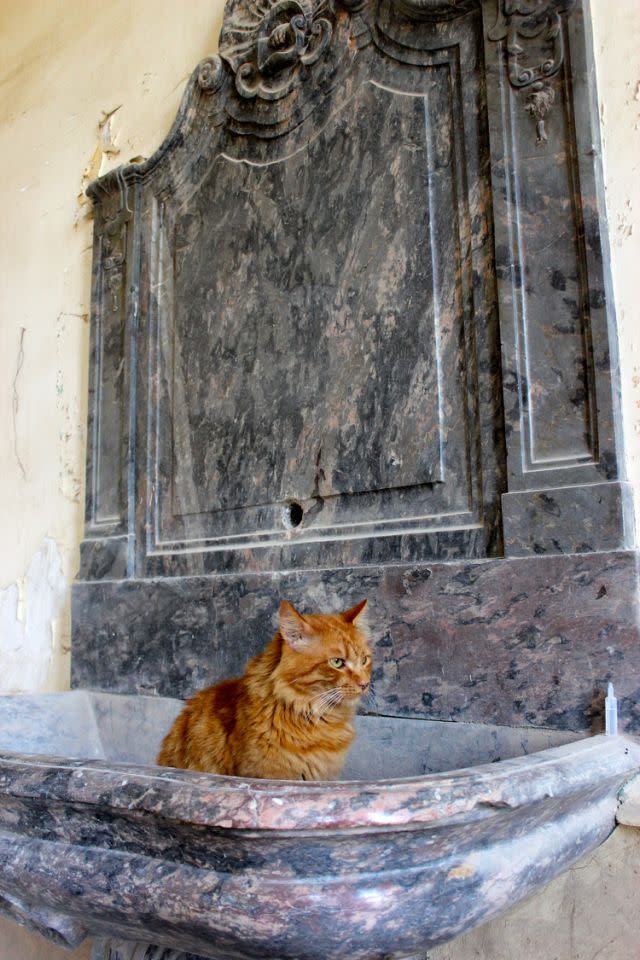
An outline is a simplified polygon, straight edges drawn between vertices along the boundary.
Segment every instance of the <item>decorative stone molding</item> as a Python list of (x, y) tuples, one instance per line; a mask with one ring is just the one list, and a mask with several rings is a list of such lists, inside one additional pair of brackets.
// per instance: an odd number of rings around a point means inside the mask
[[(564, 61), (563, 18), (570, 14), (575, 5), (575, 0), (499, 0), (496, 24), (489, 33), (489, 38), (496, 42), (506, 40), (508, 72), (509, 80), (514, 89), (528, 91), (525, 109), (536, 122), (537, 141), (540, 145), (548, 140), (544, 121), (555, 100), (555, 91), (550, 82), (560, 71)], [(535, 40), (550, 46), (550, 56), (539, 59), (533, 66), (523, 65), (523, 58), (534, 45)]]
[(109, 309), (115, 313), (119, 308), (123, 284), (127, 245), (127, 227), (133, 212), (129, 204), (129, 188), (121, 169), (117, 171), (119, 192), (111, 194), (107, 203), (103, 205), (96, 224), (96, 233), (102, 238), (103, 250), (103, 265), (105, 290), (109, 295)]
[(267, 0), (265, 4), (250, 0), (242, 0), (228, 8), (220, 39), (220, 54), (234, 72), (236, 87), (242, 97), (249, 99), (279, 100), (292, 91), (307, 75), (308, 68), (318, 61), (328, 47), (333, 33), (331, 0)]
[(224, 80), (224, 68), (220, 56), (213, 55), (202, 60), (199, 65), (197, 77), (199, 87), (206, 93), (214, 93), (218, 91), (222, 85)]
[(351, 41), (358, 50), (364, 48), (371, 40), (371, 32), (367, 21), (366, 12), (368, 7), (367, 0), (339, 0), (340, 6), (346, 10), (350, 15), (351, 21)]

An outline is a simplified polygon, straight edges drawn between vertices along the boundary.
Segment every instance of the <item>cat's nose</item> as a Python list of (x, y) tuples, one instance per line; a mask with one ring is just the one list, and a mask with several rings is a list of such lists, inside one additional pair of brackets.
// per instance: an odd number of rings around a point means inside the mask
[(369, 682), (359, 682), (359, 684), (358, 684), (362, 691), (366, 691), (369, 685)]

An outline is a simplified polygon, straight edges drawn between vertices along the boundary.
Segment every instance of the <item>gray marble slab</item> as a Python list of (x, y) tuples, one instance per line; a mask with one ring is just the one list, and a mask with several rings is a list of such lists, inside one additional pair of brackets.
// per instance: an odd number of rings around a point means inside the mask
[(72, 758), (106, 758), (93, 706), (93, 696), (85, 691), (78, 690), (60, 694), (0, 695), (0, 750), (38, 755), (57, 755)]
[[(615, 484), (623, 480), (616, 331), (610, 295), (597, 145), (598, 127), (588, 23), (580, 1), (546, 0), (531, 14), (502, 0), (435, 6), (385, 0), (316, 11), (318, 30), (283, 53), (291, 27), (284, 9), (245, 21), (243, 3), (227, 6), (219, 58), (207, 58), (194, 74), (170, 136), (149, 161), (110, 174), (91, 188), (96, 218), (86, 540), (82, 552), (83, 577), (160, 576), (489, 556), (525, 554), (537, 545), (549, 554), (632, 547), (629, 501)], [(551, 525), (540, 509), (539, 494), (551, 488), (562, 508)], [(584, 515), (594, 518), (588, 537), (580, 536)]]
[[(0, 750), (37, 756), (50, 755), (73, 759), (94, 759), (148, 766), (154, 764), (163, 737), (184, 705), (182, 700), (160, 697), (111, 694), (87, 691), (74, 691), (66, 694), (45, 694), (30, 696), (0, 696)], [(484, 724), (449, 723), (362, 715), (356, 718), (357, 737), (340, 779), (366, 780), (416, 776), (523, 756), (577, 739), (579, 734), (548, 729), (516, 728)]]
[(589, 731), (601, 728), (604, 690), (613, 681), (620, 699), (621, 729), (640, 730), (640, 620), (637, 557), (633, 551), (442, 564), (421, 564), (218, 577), (194, 577), (84, 583), (73, 586), (73, 685), (109, 691), (185, 697), (202, 687), (242, 673), (249, 658), (260, 651), (273, 636), (279, 599), (288, 599), (303, 611), (346, 609), (366, 595), (369, 599), (374, 651), (374, 686), (377, 712), (386, 715)]
[(138, 954), (150, 958), (170, 949), (226, 960), (382, 960), (390, 956), (418, 955), (523, 898), (602, 842), (614, 828), (619, 789), (640, 765), (640, 746), (634, 738), (598, 736), (535, 753), (460, 770), (399, 779), (319, 783), (241, 779), (123, 763), (2, 752), (0, 756), (0, 911), (11, 901), (15, 915), (60, 942), (75, 943), (84, 933), (140, 943)]

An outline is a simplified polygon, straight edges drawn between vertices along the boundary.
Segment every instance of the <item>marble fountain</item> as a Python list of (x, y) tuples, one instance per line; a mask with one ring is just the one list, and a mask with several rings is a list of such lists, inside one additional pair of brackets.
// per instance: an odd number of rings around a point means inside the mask
[[(67, 694), (0, 698), (0, 911), (68, 947), (95, 936), (94, 958), (378, 959), (419, 955), (525, 897), (602, 842), (615, 827), (622, 792), (640, 770), (640, 611), (631, 491), (624, 477), (615, 320), (610, 292), (589, 12), (574, 0), (229, 0), (216, 54), (197, 66), (170, 134), (151, 159), (113, 171), (90, 187), (95, 212), (85, 537), (72, 598), (72, 691)], [(305, 610), (344, 608), (368, 595), (374, 639), (376, 705), (363, 716), (343, 780), (331, 784), (244, 780), (157, 768), (152, 763), (164, 729), (192, 690), (239, 672), (269, 638), (281, 596)], [(620, 701), (620, 733), (602, 735), (603, 692), (612, 680)]]

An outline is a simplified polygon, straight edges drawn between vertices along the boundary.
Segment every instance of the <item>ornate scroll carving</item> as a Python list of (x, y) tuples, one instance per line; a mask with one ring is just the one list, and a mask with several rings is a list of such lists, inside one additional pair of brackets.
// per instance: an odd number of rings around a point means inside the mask
[(224, 80), (224, 68), (221, 60), (219, 56), (214, 55), (206, 58), (201, 61), (198, 67), (198, 86), (206, 93), (214, 93), (221, 87)]
[[(498, 0), (498, 12), (495, 26), (489, 33), (489, 38), (494, 41), (506, 40), (508, 77), (513, 89), (528, 91), (525, 109), (536, 122), (537, 143), (546, 143), (545, 118), (554, 103), (556, 93), (550, 81), (559, 73), (564, 61), (564, 44), (562, 30), (562, 18), (571, 13), (576, 0)], [(527, 50), (540, 45), (540, 41), (547, 46), (550, 55), (540, 59), (532, 66), (522, 63)]]
[(267, 100), (278, 100), (290, 93), (305, 77), (308, 68), (318, 61), (328, 47), (332, 34), (333, 0), (240, 0), (226, 17), (220, 37), (220, 55), (231, 67), (235, 75), (236, 87), (241, 96), (249, 99), (258, 97)]

